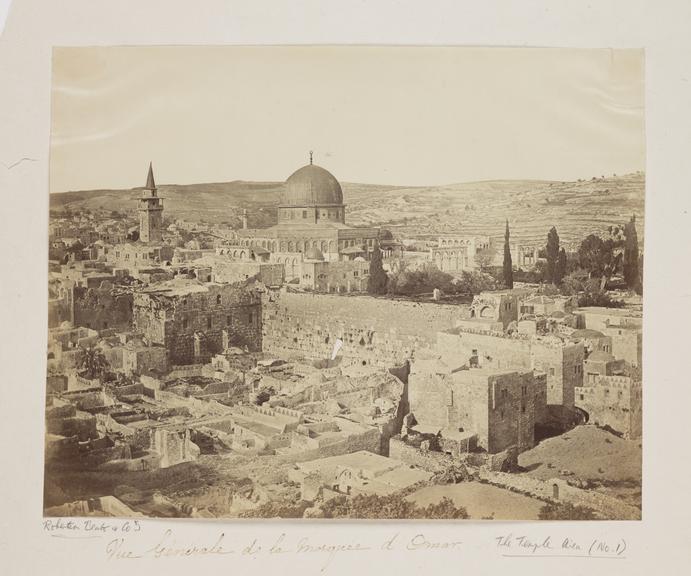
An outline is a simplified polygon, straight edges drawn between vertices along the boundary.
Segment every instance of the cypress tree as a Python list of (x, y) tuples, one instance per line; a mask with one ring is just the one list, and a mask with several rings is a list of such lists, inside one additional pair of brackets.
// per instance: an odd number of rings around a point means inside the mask
[(639, 274), (639, 253), (637, 235), (635, 224), (635, 214), (625, 228), (625, 243), (623, 259), (623, 272), (625, 281), (629, 289), (638, 289), (638, 285), (640, 281)]
[(503, 273), (504, 283), (507, 288), (512, 289), (513, 287), (513, 274), (512, 259), (510, 249), (510, 236), (508, 218), (506, 222), (505, 241), (504, 245), (503, 266)]
[(554, 281), (555, 285), (560, 285), (563, 279), (566, 274), (567, 262), (567, 258), (566, 253), (564, 248), (562, 247), (559, 252), (556, 265), (555, 272), (555, 276)]
[(549, 232), (547, 237), (546, 254), (546, 281), (550, 283), (556, 283), (556, 276), (557, 262), (559, 254), (559, 237), (556, 228), (552, 227)]
[(378, 241), (375, 240), (370, 262), (367, 290), (370, 294), (385, 294), (387, 290), (388, 277), (383, 268), (382, 259), (382, 253)]

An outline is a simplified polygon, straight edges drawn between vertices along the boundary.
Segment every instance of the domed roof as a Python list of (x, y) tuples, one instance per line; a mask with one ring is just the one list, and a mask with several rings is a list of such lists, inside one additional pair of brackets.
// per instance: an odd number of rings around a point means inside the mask
[(340, 184), (330, 172), (316, 165), (309, 164), (294, 172), (286, 181), (280, 200), (280, 205), (285, 206), (338, 205), (343, 204), (343, 196)]
[(323, 253), (316, 247), (312, 246), (305, 251), (304, 255), (304, 259), (309, 260), (314, 260), (323, 261), (324, 259)]

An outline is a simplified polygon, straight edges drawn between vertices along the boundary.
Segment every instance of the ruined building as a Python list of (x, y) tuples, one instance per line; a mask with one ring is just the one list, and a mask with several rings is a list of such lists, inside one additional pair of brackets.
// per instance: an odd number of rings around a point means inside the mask
[(161, 344), (167, 349), (169, 365), (178, 365), (208, 362), (211, 357), (230, 346), (242, 347), (250, 351), (259, 351), (262, 347), (262, 325), (260, 296), (253, 283), (224, 284), (204, 283), (193, 280), (173, 280), (148, 287), (134, 294), (133, 315), (135, 329), (142, 333), (150, 345)]

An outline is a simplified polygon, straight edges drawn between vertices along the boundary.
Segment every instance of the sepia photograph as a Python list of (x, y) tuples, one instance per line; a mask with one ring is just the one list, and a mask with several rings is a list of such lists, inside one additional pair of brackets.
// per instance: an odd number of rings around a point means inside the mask
[(88, 517), (230, 519), (602, 520), (642, 519), (642, 377), (645, 166), (644, 53), (637, 49), (344, 46), (227, 46), (55, 47), (52, 52), (49, 179), (47, 366), (46, 370), (43, 517)]

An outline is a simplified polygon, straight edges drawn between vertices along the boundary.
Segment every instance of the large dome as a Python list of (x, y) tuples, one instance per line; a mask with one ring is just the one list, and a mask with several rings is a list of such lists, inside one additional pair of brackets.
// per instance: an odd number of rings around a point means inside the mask
[(280, 200), (280, 206), (306, 206), (343, 205), (343, 194), (340, 184), (330, 172), (316, 165), (309, 164), (295, 171), (286, 181)]

